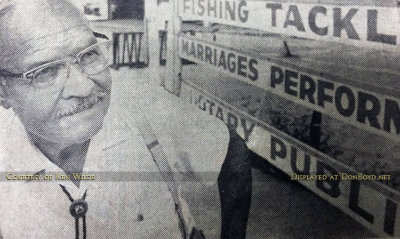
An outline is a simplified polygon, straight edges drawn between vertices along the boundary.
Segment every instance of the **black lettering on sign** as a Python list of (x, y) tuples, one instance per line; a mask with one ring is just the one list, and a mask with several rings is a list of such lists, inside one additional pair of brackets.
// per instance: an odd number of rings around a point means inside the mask
[(310, 173), (310, 164), (311, 158), (309, 154), (305, 153), (304, 156), (303, 166), (303, 170), (298, 169), (297, 165), (298, 159), (297, 152), (297, 148), (296, 148), (292, 146), (291, 149), (291, 167), (293, 172), (297, 174), (309, 175)]
[[(354, 113), (355, 109), (355, 97), (351, 89), (345, 86), (341, 86), (336, 89), (335, 98), (335, 104), (336, 108), (341, 115), (348, 117), (352, 115)], [(343, 102), (344, 96), (346, 96), (347, 102), (347, 107), (343, 107)]]
[(237, 129), (238, 125), (238, 118), (233, 114), (229, 112), (228, 111), (227, 118), (227, 125), (233, 128), (233, 129)]
[(368, 25), (367, 32), (367, 39), (368, 41), (379, 42), (387, 44), (396, 45), (397, 43), (397, 37), (394, 35), (387, 35), (378, 33), (377, 28), (377, 21), (378, 11), (376, 10), (368, 10), (367, 13), (367, 27)]
[[(304, 26), (302, 22), (301, 16), (299, 12), (298, 7), (295, 5), (290, 5), (289, 8), (284, 25), (284, 28), (287, 28), (288, 25), (291, 25), (297, 28), (298, 31), (306, 32)], [(293, 19), (291, 19), (292, 17), (293, 15)]]
[(258, 78), (258, 69), (256, 67), (258, 63), (257, 59), (251, 58), (249, 62), (249, 69), (251, 74), (248, 75), (249, 79), (253, 81), (256, 81)]
[(397, 204), (388, 199), (386, 201), (385, 215), (384, 226), (384, 231), (393, 236), (394, 234), (394, 229), (396, 218), (397, 208)]
[[(316, 183), (316, 187), (318, 188), (330, 196), (334, 198), (335, 198), (339, 197), (340, 193), (339, 182), (340, 184), (340, 179), (336, 179), (338, 180), (317, 180)], [(328, 165), (322, 163), (318, 161), (317, 162), (317, 175), (325, 175), (329, 176), (336, 175), (339, 173), (336, 170)]]
[(235, 55), (235, 54), (230, 52), (228, 55), (228, 68), (231, 73), (235, 73), (236, 69), (236, 65), (235, 60), (234, 62), (236, 56)]
[[(368, 119), (371, 126), (375, 128), (380, 129), (381, 128), (379, 124), (377, 116), (379, 115), (381, 106), (379, 100), (374, 96), (370, 94), (362, 92), (359, 92), (358, 99), (358, 104), (357, 109), (358, 107), (357, 116), (357, 121), (361, 122), (361, 123), (365, 124), (366, 119)], [(368, 102), (373, 106), (369, 109), (367, 109)]]
[(207, 99), (207, 103), (209, 104), (209, 114), (212, 115), (214, 114), (213, 109), (213, 108), (215, 105), (215, 103), (214, 102)]
[[(230, 127), (234, 129), (237, 129), (239, 125), (239, 120), (242, 127), (243, 128), (244, 138), (245, 141), (248, 141), (252, 132), (254, 129), (255, 125), (256, 124), (251, 121), (247, 121), (245, 118), (241, 118), (237, 116), (233, 113), (228, 111), (226, 117), (227, 117), (225, 122), (224, 113), (225, 109), (220, 106), (219, 106), (213, 101), (207, 98), (200, 94), (199, 94), (197, 98), (194, 102), (194, 104), (198, 106), (198, 108), (204, 111), (207, 111), (207, 104), (208, 106), (208, 111), (210, 115), (214, 115), (215, 112), (215, 117), (220, 119), (223, 122)], [(216, 107), (216, 113), (214, 110)]]
[(214, 4), (212, 7), (210, 4), (212, 0), (208, 0), (207, 2), (208, 16), (211, 16), (211, 14), (209, 13), (214, 12), (214, 17), (218, 16), (217, 15), (216, 8), (217, 3), (216, 0), (214, 0)]
[(213, 64), (212, 61), (212, 49), (208, 46), (206, 46), (205, 49), (205, 62), (211, 64), (211, 65)]
[(318, 13), (320, 13), (326, 16), (327, 10), (325, 7), (321, 6), (315, 6), (310, 10), (308, 18), (309, 26), (312, 32), (313, 32), (318, 35), (322, 36), (327, 35), (328, 31), (328, 27), (318, 27), (316, 24), (316, 17)]
[(186, 3), (191, 1), (189, 0), (185, 0), (183, 1), (184, 9), (183, 7), (183, 12), (186, 13), (186, 10), (190, 10), (190, 5), (189, 7)]
[(276, 12), (278, 9), (282, 9), (282, 4), (274, 3), (268, 3), (267, 5), (266, 3), (266, 8), (271, 8), (271, 23), (273, 27), (276, 27)]
[(354, 9), (354, 8), (350, 9), (349, 11), (343, 19), (342, 16), (342, 9), (340, 8), (334, 8), (333, 10), (334, 24), (334, 29), (333, 36), (337, 37), (341, 37), (341, 34), (343, 29), (346, 31), (348, 38), (353, 39), (359, 40), (360, 39), (358, 34), (355, 29), (351, 21), (355, 14), (357, 13), (358, 9)]
[(356, 113), (355, 120), (360, 123), (377, 129), (381, 129), (389, 133), (393, 133), (400, 134), (400, 105), (398, 101), (390, 99), (386, 99), (382, 100), (373, 94), (355, 90), (347, 86), (341, 85), (336, 86), (333, 82), (322, 79), (317, 80), (305, 74), (301, 74), (294, 70), (282, 68), (278, 66), (272, 65), (270, 69), (270, 81), (269, 85), (273, 89), (282, 84), (285, 95), (289, 95), (319, 106), (326, 109), (326, 103), (330, 106), (334, 106), (337, 111), (341, 116), (348, 117), (353, 117)]
[[(336, 84), (328, 80), (314, 78), (305, 74), (292, 69), (288, 69), (275, 65), (271, 65), (270, 72), (270, 90), (277, 88), (284, 93), (276, 92), (288, 99), (294, 97), (298, 97), (302, 104), (308, 102), (312, 104), (316, 104), (322, 108), (326, 108), (326, 104), (335, 108), (339, 116), (354, 117), (357, 122), (373, 128), (384, 131), (390, 134), (400, 134), (400, 102), (396, 99), (388, 99), (383, 96), (375, 96), (374, 94), (354, 89), (348, 86)], [(189, 40), (181, 39), (181, 49), (182, 53), (199, 60), (230, 72), (238, 76), (245, 77), (253, 81), (257, 80), (259, 76), (257, 59), (252, 58), (244, 55), (236, 55), (235, 52), (227, 52), (215, 47), (209, 46)], [(199, 108), (204, 109), (206, 105), (199, 104)], [(210, 108), (211, 115), (216, 109)], [(306, 107), (312, 107), (308, 103)], [(224, 116), (217, 115), (222, 119)]]
[[(223, 13), (222, 15), (223, 9), (223, 5), (221, 4), (220, 5), (219, 12), (219, 18), (222, 19), (223, 17)], [(221, 3), (221, 0), (220, 1), (220, 3)]]
[(358, 205), (359, 200), (360, 182), (355, 180), (351, 180), (350, 196), (349, 201), (349, 209), (350, 209), (359, 215), (372, 224), (374, 220), (374, 216), (363, 209)]
[(252, 122), (250, 122), (250, 127), (247, 126), (247, 122), (249, 122), (245, 120), (247, 119), (242, 118), (241, 121), (242, 126), (244, 133), (244, 137), (245, 141), (248, 141), (251, 134), (255, 126), (256, 125)]
[(200, 59), (202, 62), (204, 59), (204, 52), (203, 45), (202, 45), (198, 43), (197, 46), (197, 59)]
[(273, 136), (271, 136), (271, 159), (275, 161), (277, 156), (282, 159), (283, 159), (286, 157), (287, 153), (286, 147), (284, 143), (280, 139)]
[(222, 66), (226, 71), (226, 67), (225, 52), (223, 50), (221, 50), (219, 60), (218, 67)]
[(235, 11), (236, 7), (235, 8), (236, 2), (233, 2), (233, 6), (231, 8), (231, 5), (229, 1), (226, 1), (225, 4), (226, 11), (225, 12), (225, 19), (227, 19), (227, 14), (228, 12), (230, 16), (230, 20), (231, 20), (235, 21), (236, 17)]
[(306, 75), (301, 75), (300, 80), (300, 88), (299, 95), (300, 99), (305, 100), (306, 95), (307, 97), (309, 102), (313, 104), (315, 104), (314, 96), (316, 89), (316, 84), (314, 80), (310, 77)]
[(219, 106), (217, 108), (216, 117), (220, 119), (221, 121), (225, 122), (224, 119), (223, 113), (223, 109)]
[(275, 66), (271, 66), (271, 79), (270, 86), (274, 89), (276, 84), (281, 84), (283, 81), (283, 72), (280, 67)]
[(247, 61), (247, 57), (242, 56), (238, 56), (237, 65), (238, 63), (238, 75), (245, 77), (247, 76), (246, 69), (247, 71), (247, 64), (246, 66)]
[(199, 9), (198, 14), (199, 16), (203, 16), (203, 15), (205, 12), (204, 1), (206, 0), (198, 0), (198, 5)]
[(383, 125), (384, 130), (390, 133), (391, 131), (391, 122), (393, 121), (397, 135), (398, 134), (400, 133), (400, 110), (399, 106), (397, 102), (389, 99), (386, 99), (385, 104), (384, 123), (384, 127)]
[(217, 50), (215, 47), (213, 50), (213, 57), (214, 55), (213, 60), (213, 66), (217, 66), (218, 63), (217, 58)]
[(293, 79), (297, 79), (298, 75), (298, 73), (293, 71), (287, 70), (285, 70), (285, 88), (284, 88), (286, 93), (288, 94), (296, 97), (297, 95), (297, 91), (294, 90), (290, 87), (297, 87), (297, 82), (292, 80)]
[(202, 100), (204, 99), (203, 96), (204, 95), (199, 95), (198, 99), (195, 101), (195, 104), (198, 104), (199, 109), (204, 110), (202, 111), (206, 111), (206, 102)]
[(249, 11), (244, 9), (247, 5), (246, 1), (240, 1), (238, 8), (239, 14), (239, 18), (242, 23), (247, 22), (249, 14)]
[(327, 95), (325, 91), (325, 89), (332, 90), (334, 89), (334, 84), (331, 82), (324, 81), (322, 80), (318, 80), (318, 105), (322, 107), (324, 107), (325, 100), (327, 102), (333, 103), (333, 98), (331, 95)]

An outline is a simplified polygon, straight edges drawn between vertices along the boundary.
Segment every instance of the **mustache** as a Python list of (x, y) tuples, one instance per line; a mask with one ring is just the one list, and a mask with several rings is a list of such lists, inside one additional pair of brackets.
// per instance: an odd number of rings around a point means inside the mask
[(77, 103), (67, 108), (63, 109), (59, 109), (56, 114), (56, 118), (59, 119), (63, 117), (68, 116), (84, 111), (93, 107), (94, 105), (103, 100), (107, 93), (105, 90), (97, 90), (93, 92), (88, 96), (86, 97), (77, 98)]

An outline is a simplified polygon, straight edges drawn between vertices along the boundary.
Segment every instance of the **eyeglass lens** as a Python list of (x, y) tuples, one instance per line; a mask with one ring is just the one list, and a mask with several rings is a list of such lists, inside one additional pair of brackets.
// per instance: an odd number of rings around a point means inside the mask
[(108, 63), (107, 56), (107, 49), (105, 45), (103, 44), (98, 44), (94, 46), (81, 53), (78, 57), (78, 63), (87, 74), (96, 74), (100, 72), (106, 67)]
[[(82, 69), (85, 73), (90, 75), (97, 74), (104, 70), (108, 65), (107, 47), (104, 42), (104, 44), (97, 44), (85, 50), (78, 55), (78, 64)], [(68, 67), (66, 63), (62, 62), (54, 62), (54, 64), (49, 64), (42, 68), (38, 69), (33, 72), (33, 81), (32, 83), (39, 87), (44, 87), (51, 86), (59, 80), (64, 79), (68, 76)]]

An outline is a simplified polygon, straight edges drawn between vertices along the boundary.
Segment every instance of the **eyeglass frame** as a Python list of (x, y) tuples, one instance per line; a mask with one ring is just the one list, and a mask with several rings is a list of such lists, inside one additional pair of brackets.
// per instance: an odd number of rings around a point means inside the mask
[[(16, 78), (25, 80), (27, 82), (32, 83), (33, 79), (33, 73), (37, 70), (45, 67), (51, 65), (58, 63), (66, 63), (66, 67), (70, 70), (70, 66), (79, 62), (79, 58), (86, 50), (91, 48), (97, 45), (105, 44), (106, 43), (111, 44), (111, 40), (105, 35), (100, 33), (94, 32), (93, 31), (93, 35), (97, 38), (101, 39), (105, 39), (105, 41), (96, 43), (80, 51), (74, 58), (70, 60), (64, 59), (58, 60), (43, 64), (39, 66), (27, 71), (23, 73), (12, 73), (8, 71), (0, 69), (0, 75), (1, 77), (12, 78)], [(98, 74), (109, 66), (110, 66), (110, 64), (106, 64), (103, 69), (100, 70), (99, 73), (90, 74), (88, 73), (78, 64), (82, 71), (83, 72), (88, 75), (94, 75)], [(1, 80), (2, 85), (6, 85), (6, 84), (5, 80)]]

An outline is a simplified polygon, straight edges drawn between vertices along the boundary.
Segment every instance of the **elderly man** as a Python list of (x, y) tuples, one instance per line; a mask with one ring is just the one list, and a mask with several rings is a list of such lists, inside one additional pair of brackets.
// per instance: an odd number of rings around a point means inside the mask
[[(247, 160), (239, 163), (241, 168), (235, 169), (236, 160), (246, 159), (246, 148), (240, 138), (230, 137), (228, 131), (222, 123), (184, 105), (173, 109), (161, 109), (177, 103), (175, 98), (168, 96), (147, 104), (145, 113), (136, 103), (130, 102), (109, 109), (112, 83), (107, 57), (107, 46), (109, 42), (97, 39), (85, 19), (74, 6), (65, 0), (0, 0), (0, 104), (6, 109), (12, 108), (16, 116), (1, 124), (0, 171), (8, 173), (0, 184), (0, 230), (4, 238), (204, 238), (203, 233), (195, 228), (194, 221), (183, 198), (174, 172), (188, 173), (201, 182), (215, 182), (218, 175), (204, 173), (222, 170), (218, 179), (221, 190), (222, 220), (221, 238), (243, 238), (247, 221), (251, 174)], [(147, 172), (145, 180), (133, 180), (125, 178), (134, 176), (136, 172)], [(246, 175), (244, 188), (238, 174)], [(91, 176), (78, 178), (79, 174)], [(119, 178), (111, 180), (110, 176)]]

